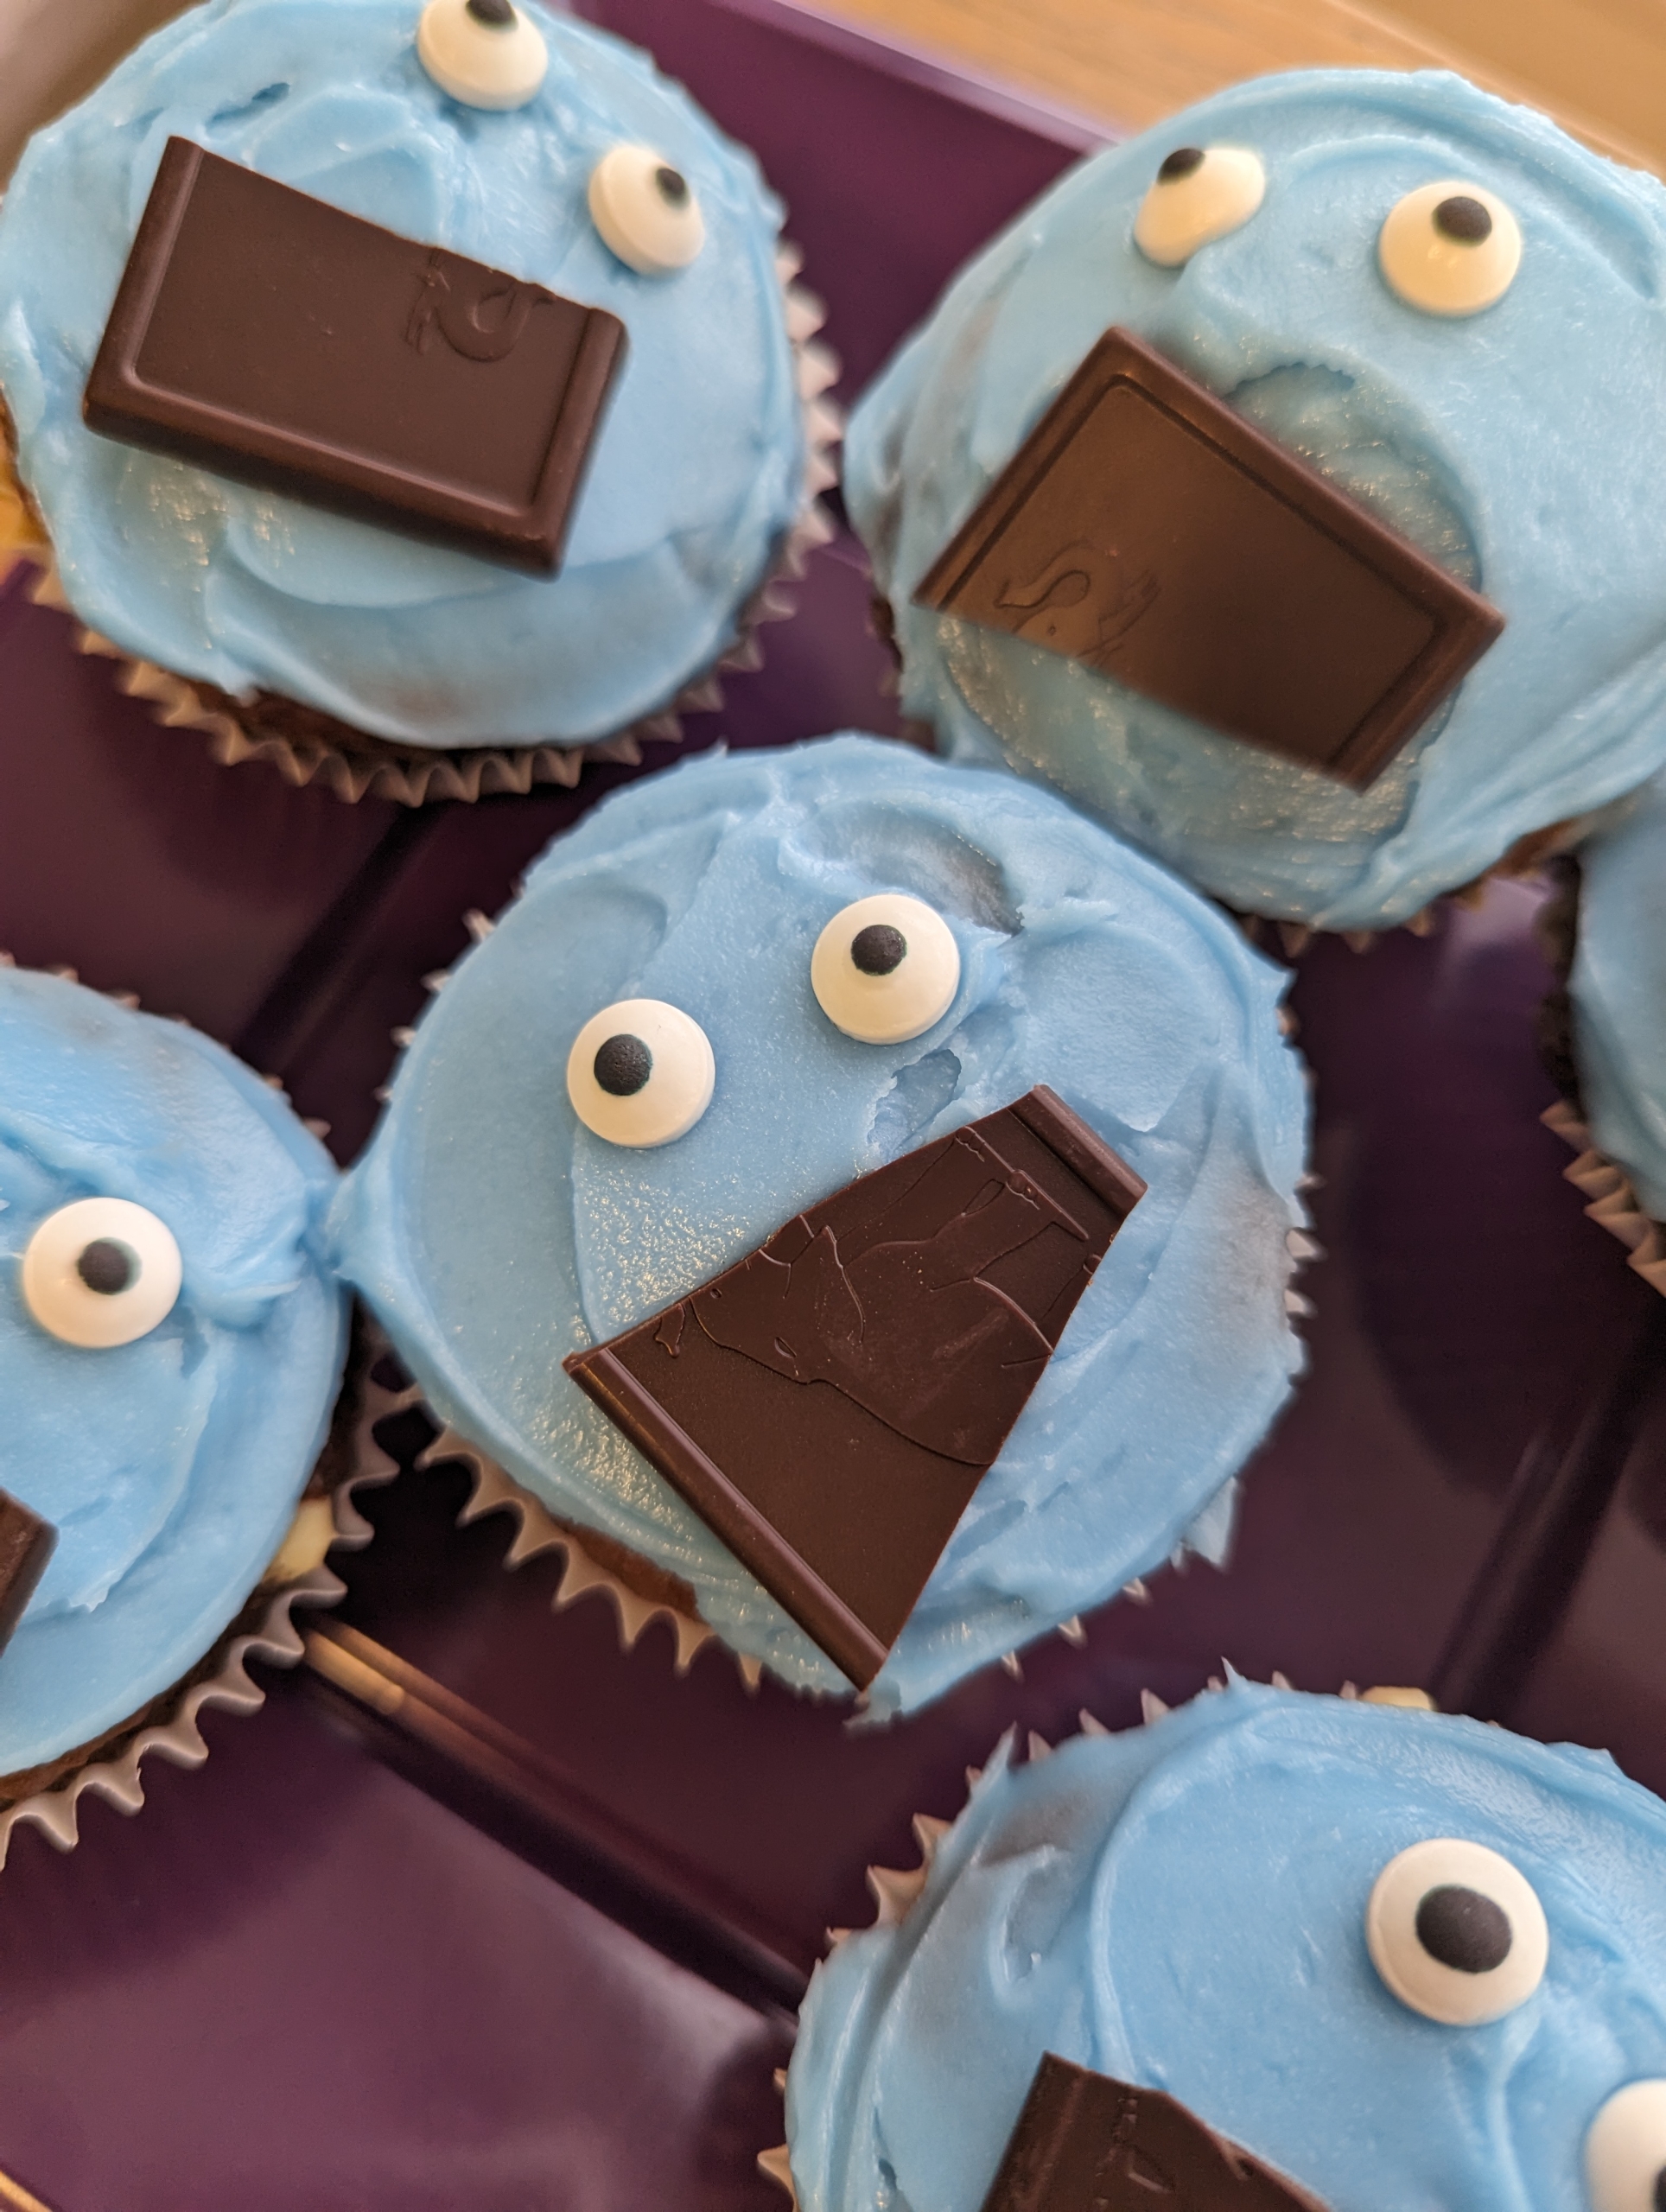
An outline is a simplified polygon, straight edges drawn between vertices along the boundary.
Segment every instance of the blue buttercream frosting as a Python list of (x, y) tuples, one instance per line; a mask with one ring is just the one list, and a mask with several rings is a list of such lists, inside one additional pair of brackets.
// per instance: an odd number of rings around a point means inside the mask
[[(187, 1672), (236, 1615), (282, 1542), (324, 1438), (345, 1354), (347, 1301), (323, 1260), (322, 1217), (337, 1179), (331, 1160), (278, 1096), (222, 1049), (185, 1027), (129, 1011), (66, 980), (0, 969), (0, 1484), (58, 1528), (58, 1547), (0, 1663), (0, 1776), (46, 1763), (122, 1721)], [(29, 1312), (19, 1267), (32, 1235), (58, 1209), (91, 1197), (140, 1204), (169, 1228), (183, 1256), (182, 1287), (172, 1311), (151, 1332), (117, 1349), (84, 1349), (50, 1335)]]
[[(786, 2096), (792, 2167), (802, 2212), (977, 2212), (1044, 2051), (1178, 2097), (1209, 2126), (1284, 2172), (1335, 2212), (1415, 2212), (1460, 2204), (1479, 2212), (1566, 2212), (1586, 2204), (1584, 2137), (1609, 2096), (1633, 2080), (1666, 2075), (1666, 1808), (1598, 1753), (1537, 1745), (1467, 1719), (1233, 1684), (1141, 1731), (1072, 1739), (1044, 1761), (1014, 1770), (1003, 1745), (936, 1853), (922, 1892), (900, 1920), (848, 1936), (818, 1970), (804, 2007)], [(1536, 1891), (1549, 1927), (1543, 1982), (1520, 2008), (1487, 2025), (1449, 2027), (1404, 2006), (1378, 1978), (1365, 1946), (1365, 1908), (1378, 1872), (1403, 1848), (1436, 1836), (1476, 1841), (1508, 1859)]]
[(1581, 1096), (1586, 1116), (1598, 1147), (1625, 1168), (1646, 1211), (1656, 1220), (1666, 1221), (1666, 779), (1659, 779), (1626, 801), (1581, 849), (1578, 945), (1570, 980)]
[[(1186, 887), (1042, 791), (849, 735), (779, 753), (708, 757), (626, 788), (551, 846), (493, 933), (467, 956), (423, 1016), (372, 1144), (342, 1189), (339, 1263), (370, 1301), (436, 1411), (567, 1521), (599, 1530), (685, 1580), (716, 1632), (793, 1684), (837, 1691), (844, 1680), (561, 1370), (563, 1355), (633, 1325), (743, 1255), (809, 1203), (1046, 1083), (1151, 1185), (1111, 1246), (871, 1692), (881, 1714), (917, 1707), (970, 1670), (1107, 1599), (1190, 1537), (1198, 1549), (1224, 1547), (1234, 1476), (1284, 1401), (1301, 1358), (1283, 1303), (1308, 1117), (1301, 1066), (1277, 1027), (1283, 977)], [(863, 1045), (832, 1027), (811, 990), (811, 952), (822, 927), (849, 903), (885, 890), (914, 894), (942, 913), (960, 950), (959, 990), (936, 1026), (905, 1045)], [(573, 1038), (605, 1006), (636, 996), (668, 1001), (702, 1025), (716, 1058), (713, 1103), (690, 1134), (656, 1150), (614, 1147), (578, 1123), (563, 1083)]]
[[(739, 614), (769, 569), (799, 505), (805, 464), (799, 404), (774, 258), (779, 213), (748, 156), (732, 145), (636, 51), (528, 0), (550, 54), (543, 89), (521, 110), (489, 113), (457, 104), (429, 79), (415, 51), (420, 0), (212, 0), (147, 40), (90, 98), (30, 142), (0, 211), (0, 387), (17, 428), (21, 475), (43, 512), (68, 596), (82, 619), (129, 652), (236, 695), (263, 688), (321, 709), (367, 733), (423, 747), (605, 737), (663, 707), (734, 643)], [(559, 575), (536, 579), (297, 503), (89, 433), (80, 420), (81, 394), (167, 138), (175, 134), (404, 235), (448, 246), (623, 319), (629, 354), (595, 443)], [(622, 142), (650, 144), (688, 178), (703, 213), (707, 244), (692, 265), (667, 277), (637, 275), (604, 246), (587, 213), (587, 181), (600, 156)]]
[[(859, 404), (847, 437), (846, 499), (895, 613), (907, 710), (932, 721), (957, 758), (1000, 761), (1048, 780), (1235, 907), (1334, 928), (1386, 926), (1486, 871), (1523, 836), (1587, 811), (1637, 785), (1666, 759), (1666, 203), (1661, 184), (1587, 152), (1547, 121), (1447, 75), (1333, 72), (1262, 78), (1222, 93), (1073, 170), (965, 269)], [(1508, 626), (1453, 697), (1364, 791), (1209, 729), (1041, 646), (912, 605), (919, 582), (1103, 330), (1128, 327), (1497, 605)], [(1514, 211), (1524, 240), (1519, 275), (1496, 306), (1457, 320), (1418, 312), (1389, 289), (1377, 266), (1377, 233), (1402, 194), (1447, 177), (1481, 184)], [(1175, 269), (1155, 266), (1132, 243), (1133, 221), (1162, 157), (1178, 145), (1250, 148), (1267, 175), (1260, 211)]]

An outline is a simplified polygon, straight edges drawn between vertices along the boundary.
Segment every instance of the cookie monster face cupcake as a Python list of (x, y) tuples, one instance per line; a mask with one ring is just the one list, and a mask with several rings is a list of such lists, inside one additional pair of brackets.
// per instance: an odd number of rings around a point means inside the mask
[(1544, 120), (1450, 77), (1358, 72), (1275, 76), (1230, 90), (1073, 171), (966, 270), (859, 405), (847, 444), (846, 495), (895, 626), (907, 710), (932, 723), (949, 752), (1045, 779), (1238, 910), (1329, 930), (1374, 930), (1415, 918), (1433, 898), (1547, 849), (1574, 820), (1639, 784), (1666, 760), (1666, 194), (1656, 180), (1599, 159)]
[(576, 772), (570, 749), (655, 724), (747, 642), (767, 582), (823, 531), (807, 501), (830, 474), (815, 450), (833, 426), (812, 399), (833, 372), (806, 340), (818, 314), (802, 294), (785, 295), (779, 213), (752, 163), (639, 54), (565, 16), (493, 0), (221, 0), (156, 33), (87, 99), (29, 143), (0, 213), (0, 379), (22, 494), (73, 611), (141, 669), (137, 681), (180, 720), (213, 727), (231, 755), (270, 742), (294, 774), (327, 771), (346, 793), (455, 797)]
[(1287, 1314), (1307, 1116), (1301, 1067), (1279, 1032), (1280, 977), (1213, 909), (1048, 794), (849, 736), (781, 753), (704, 759), (610, 798), (537, 864), (522, 895), (429, 1005), (397, 1071), (383, 1124), (341, 1194), (338, 1253), (444, 1423), (639, 1590), (664, 1596), (791, 1684), (833, 1692), (862, 1685), (882, 1715), (914, 1708), (975, 1669), (1107, 1599), (1185, 1543), (1218, 1556), (1230, 1522), (1233, 1478), (1285, 1400), (1301, 1356)]
[(1089, 2202), (1135, 2203), (1165, 2184), (1180, 2202), (1281, 2212), (1402, 2212), (1458, 2202), (1498, 2212), (1652, 2212), (1666, 2167), (1666, 1808), (1596, 1753), (1539, 1745), (1465, 1719), (1233, 1683), (1139, 1732), (1072, 1739), (1042, 1763), (1013, 1769), (1004, 1745), (917, 1878), (889, 1877), (880, 1924), (843, 1940), (811, 1984), (786, 2092), (791, 2169), (801, 2212), (867, 2212), (876, 2204), (957, 2212), (1055, 2212)]
[(1606, 816), (1567, 868), (1569, 882), (1560, 954), (1567, 989), (1554, 1010), (1559, 1045), (1555, 1071), (1569, 1096), (1544, 1117), (1580, 1154), (1567, 1173), (1591, 1200), (1587, 1211), (1631, 1249), (1631, 1266), (1666, 1294), (1666, 779), (1656, 779)]
[[(258, 1630), (267, 1605), (248, 1604), (274, 1566), (324, 1442), (344, 1361), (347, 1301), (322, 1259), (321, 1218), (337, 1179), (327, 1155), (276, 1094), (219, 1047), (183, 1026), (144, 1016), (59, 978), (0, 968), (0, 1569), (9, 1585), (0, 1611), (13, 1630), (0, 1657), (0, 1849), (20, 1807), (73, 1842), (73, 1789), (92, 1777), (130, 1808), (140, 1801), (136, 1776), (111, 1777), (146, 1729), (164, 1730), (178, 1707), (175, 1688), (198, 1688), (223, 1663), (228, 1627)], [(330, 1520), (322, 1499), (308, 1511), (280, 1572), (291, 1581), (321, 1558)], [(260, 1700), (233, 1664), (232, 1694), (246, 1707)], [(205, 1755), (188, 1721), (182, 1757)]]

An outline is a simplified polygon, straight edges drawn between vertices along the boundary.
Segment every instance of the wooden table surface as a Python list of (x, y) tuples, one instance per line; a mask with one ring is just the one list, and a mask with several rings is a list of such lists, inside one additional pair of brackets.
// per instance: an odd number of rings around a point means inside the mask
[(1447, 67), (1551, 112), (1578, 135), (1620, 159), (1666, 172), (1666, 0), (1399, 0), (1394, 6), (1350, 0), (814, 0), (820, 11), (872, 28), (932, 56), (951, 59), (1087, 116), (1139, 129), (1235, 79), (1276, 69), (1316, 66)]

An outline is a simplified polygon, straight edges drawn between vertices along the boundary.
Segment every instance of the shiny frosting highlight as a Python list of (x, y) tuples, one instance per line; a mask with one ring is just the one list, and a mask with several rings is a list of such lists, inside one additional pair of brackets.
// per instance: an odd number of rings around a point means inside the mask
[[(1013, 1769), (1008, 1739), (985, 1770), (903, 1918), (847, 1936), (818, 1970), (804, 2007), (786, 2096), (792, 2167), (802, 2212), (977, 2212), (1043, 2052), (1179, 2097), (1199, 2117), (1341, 2212), (1412, 2212), (1459, 2203), (1480, 2212), (1565, 2212), (1585, 2205), (1584, 2137), (1609, 2096), (1633, 2079), (1666, 2075), (1666, 1808), (1597, 1752), (1538, 1745), (1465, 1719), (1266, 1689), (1235, 1680), (1143, 1730), (1071, 1739), (1043, 1761)], [(1440, 1835), (1470, 1840), (1503, 1853), (1537, 1891), (1551, 1939), (1544, 1981), (1519, 2009), (1489, 2024), (1453, 2028), (1421, 2016), (1389, 1994), (1366, 1951), (1365, 1908), (1378, 1872), (1404, 1847)]]
[[(281, 1543), (324, 1439), (344, 1356), (347, 1302), (322, 1259), (322, 1218), (337, 1178), (329, 1159), (277, 1095), (216, 1045), (185, 1027), (131, 1012), (67, 981), (0, 969), (0, 1484), (58, 1527), (58, 1547), (0, 1665), (0, 1775), (44, 1763), (120, 1722), (184, 1674), (235, 1616)], [(59, 1208), (94, 1195), (137, 1202), (167, 1223), (183, 1255), (183, 1287), (171, 1313), (149, 1334), (113, 1350), (84, 1350), (53, 1338), (29, 1316), (18, 1282), (20, 1259), (36, 1228)]]
[[(779, 753), (707, 758), (627, 788), (552, 846), (496, 931), (467, 957), (423, 1015), (375, 1140), (342, 1191), (340, 1262), (372, 1303), (437, 1411), (564, 1519), (598, 1529), (688, 1580), (710, 1625), (792, 1683), (836, 1691), (843, 1678), (560, 1370), (564, 1354), (633, 1325), (738, 1260), (804, 1205), (1046, 1082), (1152, 1186), (1116, 1237), (871, 1693), (881, 1713), (917, 1706), (977, 1666), (1106, 1599), (1188, 1541), (1218, 1553), (1229, 1529), (1232, 1478), (1286, 1397), (1301, 1356), (1283, 1306), (1307, 1122), (1302, 1071), (1276, 1025), (1282, 977), (1186, 887), (1043, 791), (849, 736)], [(716, 1058), (713, 1101), (688, 1135), (656, 1150), (613, 1146), (578, 1123), (564, 1088), (568, 1048), (594, 1011), (634, 996), (668, 1001), (702, 1025)], [(811, 956), (825, 923), (860, 897), (902, 891), (934, 906), (956, 936), (962, 979), (947, 1012), (912, 1041), (874, 1046), (843, 1034), (816, 1002)]]
[[(859, 404), (847, 437), (846, 498), (895, 615), (908, 711), (932, 721), (957, 758), (1007, 763), (1049, 781), (1236, 907), (1338, 929), (1390, 925), (1494, 865), (1521, 836), (1584, 813), (1635, 786), (1666, 756), (1666, 193), (1653, 177), (1619, 168), (1578, 146), (1547, 121), (1446, 75), (1333, 72), (1266, 78), (1232, 89), (1078, 167), (965, 269)], [(1497, 605), (1509, 626), (1451, 699), (1365, 791), (1208, 729), (1039, 645), (912, 607), (912, 590), (1104, 329), (1129, 328)], [(1497, 305), (1459, 319), (1421, 312), (1391, 292), (1377, 265), (1378, 232), (1397, 201), (1432, 179), (1469, 179), (1508, 204), (1525, 240), (1519, 274)], [(1248, 148), (1265, 167), (1266, 198), (1255, 213), (1173, 268), (1156, 265), (1132, 241), (1141, 204), (1166, 153), (1186, 145)]]
[[(727, 649), (798, 508), (804, 469), (800, 412), (774, 257), (779, 213), (752, 162), (633, 48), (533, 4), (551, 60), (537, 97), (513, 112), (489, 113), (451, 100), (426, 73), (416, 52), (417, 0), (212, 0), (149, 38), (96, 92), (30, 142), (0, 212), (0, 386), (18, 431), (21, 474), (44, 512), (67, 594), (81, 618), (129, 652), (236, 695), (263, 688), (320, 709), (367, 733), (421, 747), (604, 737), (662, 708)], [(175, 133), (402, 234), (439, 244), (620, 315), (629, 329), (629, 358), (595, 443), (559, 575), (534, 579), (92, 435), (80, 422), (80, 397), (167, 137)], [(648, 143), (688, 178), (705, 217), (707, 245), (692, 265), (668, 276), (638, 275), (603, 245), (586, 207), (590, 170), (620, 142)]]
[(1656, 779), (1618, 810), (1581, 849), (1578, 945), (1570, 979), (1582, 1105), (1597, 1146), (1625, 1169), (1648, 1213), (1666, 1222), (1666, 779)]

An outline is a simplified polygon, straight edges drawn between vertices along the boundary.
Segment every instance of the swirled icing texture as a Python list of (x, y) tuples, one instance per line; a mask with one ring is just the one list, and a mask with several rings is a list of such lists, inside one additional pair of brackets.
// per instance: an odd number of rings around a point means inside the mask
[(1657, 779), (1615, 810), (1579, 853), (1581, 870), (1577, 949), (1570, 978), (1581, 1099), (1596, 1145), (1625, 1168), (1647, 1211), (1666, 1222), (1666, 778)]
[[(183, 1026), (136, 1014), (65, 980), (0, 969), (0, 1484), (56, 1524), (59, 1545), (0, 1664), (0, 1775), (45, 1763), (123, 1720), (187, 1672), (235, 1616), (278, 1548), (322, 1444), (345, 1354), (346, 1300), (322, 1260), (322, 1217), (337, 1179), (331, 1161), (281, 1098), (219, 1046)], [(35, 1230), (60, 1207), (93, 1196), (133, 1200), (159, 1216), (180, 1244), (184, 1279), (174, 1311), (149, 1334), (115, 1350), (84, 1350), (54, 1338), (31, 1318), (20, 1289), (20, 1260)]]
[[(376, 1137), (342, 1191), (339, 1260), (376, 1310), (436, 1410), (565, 1519), (598, 1529), (688, 1580), (711, 1627), (792, 1683), (839, 1691), (844, 1680), (560, 1370), (565, 1353), (633, 1325), (739, 1259), (808, 1203), (1046, 1082), (1100, 1132), (1152, 1187), (1118, 1235), (871, 1691), (879, 1713), (915, 1707), (979, 1665), (1110, 1597), (1182, 1541), (1218, 1552), (1230, 1523), (1230, 1482), (1286, 1397), (1301, 1355), (1283, 1307), (1307, 1117), (1300, 1065), (1276, 1026), (1282, 978), (1187, 888), (1043, 791), (848, 736), (779, 753), (707, 758), (627, 788), (551, 847), (495, 931), (467, 956), (423, 1014)], [(614, 1147), (578, 1123), (563, 1081), (569, 1045), (587, 1018), (617, 1000), (668, 1000), (702, 1025), (716, 1057), (714, 1100), (690, 1134), (657, 1151)], [(959, 944), (961, 984), (944, 1017), (906, 1045), (863, 1045), (833, 1027), (811, 992), (811, 953), (824, 924), (862, 896), (909, 892), (941, 912)]]
[[(1046, 779), (1234, 906), (1332, 928), (1385, 926), (1484, 873), (1522, 836), (1584, 812), (1637, 785), (1666, 756), (1666, 193), (1653, 177), (1618, 168), (1575, 144), (1546, 120), (1446, 75), (1336, 72), (1265, 78), (1224, 92), (1076, 168), (966, 268), (859, 404), (847, 436), (846, 499), (895, 613), (907, 709), (931, 721), (957, 758), (999, 760)], [(1448, 703), (1364, 792), (1196, 723), (1039, 645), (912, 607), (912, 591), (1103, 331), (1128, 327), (1498, 606), (1509, 626)], [(1377, 266), (1377, 232), (1403, 194), (1445, 177), (1480, 182), (1515, 211), (1526, 243), (1513, 288), (1485, 313), (1453, 321), (1417, 312), (1389, 291)], [(1183, 144), (1252, 148), (1268, 177), (1259, 213), (1173, 270), (1148, 263), (1131, 241), (1135, 213), (1165, 154)]]
[[(773, 255), (779, 214), (752, 163), (632, 48), (531, 3), (551, 57), (543, 89), (519, 111), (489, 113), (455, 103), (425, 73), (414, 47), (421, 0), (215, 0), (156, 34), (82, 104), (30, 142), (0, 212), (0, 385), (18, 430), (22, 476), (43, 510), (67, 593), (80, 617), (130, 652), (237, 695), (258, 687), (303, 702), (373, 734), (423, 747), (605, 736), (658, 709), (726, 650), (798, 507), (804, 467), (800, 415)], [(534, 579), (92, 435), (80, 422), (81, 393), (167, 137), (175, 133), (403, 234), (440, 244), (621, 316), (629, 356), (595, 442), (559, 575)], [(707, 246), (692, 266), (667, 278), (638, 276), (602, 245), (585, 205), (589, 171), (620, 141), (647, 142), (689, 177), (705, 215)]]
[[(1178, 2096), (1203, 2120), (1316, 2193), (1332, 2212), (1415, 2212), (1459, 2203), (1479, 2212), (1567, 2212), (1584, 2204), (1583, 2137), (1607, 2096), (1633, 2078), (1666, 2075), (1666, 1808), (1596, 1752), (1541, 1745), (1464, 1719), (1271, 1690), (1235, 1681), (1144, 1730), (1070, 1740), (1043, 1762), (1012, 1769), (1004, 1744), (937, 1852), (922, 1893), (901, 1921), (849, 1936), (818, 1969), (804, 2007), (786, 2096), (792, 2164), (802, 2212), (977, 2212), (1043, 2052)], [(1549, 1962), (1542, 1985), (1519, 2010), (1489, 2025), (1452, 2029), (1403, 2007), (1378, 1979), (1365, 1947), (1365, 1906), (1377, 1873), (1404, 1847), (1440, 1835), (1479, 1841), (1510, 1859), (1536, 1890), (1549, 1923)]]

